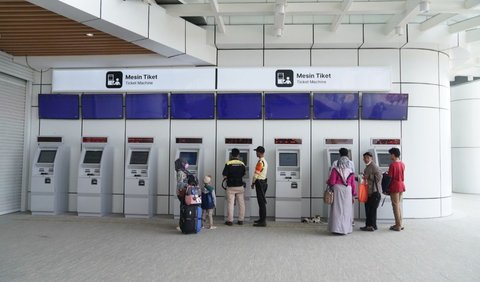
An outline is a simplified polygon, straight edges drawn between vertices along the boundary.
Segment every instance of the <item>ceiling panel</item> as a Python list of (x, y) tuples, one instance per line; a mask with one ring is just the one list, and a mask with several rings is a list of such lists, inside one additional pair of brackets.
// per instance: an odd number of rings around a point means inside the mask
[[(153, 52), (136, 45), (115, 37), (49, 11), (37, 6), (23, 0), (0, 0), (0, 50), (15, 56), (51, 56), (74, 55), (104, 55), (127, 54), (149, 54)], [(91, 33), (94, 36), (86, 36)]]

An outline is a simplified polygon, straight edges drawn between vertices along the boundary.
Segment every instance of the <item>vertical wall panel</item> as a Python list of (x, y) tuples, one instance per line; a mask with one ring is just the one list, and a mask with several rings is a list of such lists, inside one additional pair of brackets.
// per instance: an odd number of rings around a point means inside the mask
[(25, 113), (26, 93), (26, 82), (0, 73), (0, 157), (0, 214), (2, 214), (19, 211), (21, 207), (22, 167), (23, 166), (24, 146)]

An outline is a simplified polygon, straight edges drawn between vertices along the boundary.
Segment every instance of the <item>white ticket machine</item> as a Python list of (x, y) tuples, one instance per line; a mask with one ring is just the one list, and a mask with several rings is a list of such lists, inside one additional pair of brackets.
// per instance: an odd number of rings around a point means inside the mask
[[(251, 144), (252, 140), (251, 138), (246, 139), (232, 138), (226, 138), (227, 150), (226, 149), (225, 163), (232, 159), (231, 152), (233, 148), (237, 148), (240, 152), (239, 158), (245, 165), (246, 173), (243, 178), (243, 182), (246, 184), (244, 196), (245, 200), (245, 220), (248, 221), (251, 215), (251, 193), (252, 189), (250, 189), (251, 177), (253, 176), (249, 170), (255, 166), (255, 164), (250, 163), (255, 160), (255, 153), (251, 145), (244, 145), (245, 142), (250, 142), (249, 144)], [(238, 205), (234, 205), (234, 219), (238, 218)], [(225, 203), (224, 211), (225, 219), (227, 215), (227, 207)], [(240, 143), (243, 142), (241, 145), (231, 145), (236, 143)]]
[[(203, 165), (202, 146), (202, 138), (177, 138), (177, 148), (175, 154), (175, 160), (180, 158), (187, 162), (188, 166), (187, 170), (194, 175), (195, 175), (199, 182), (201, 182), (203, 178), (203, 170), (202, 163)], [(180, 214), (180, 210), (178, 202), (174, 206), (174, 218), (178, 218)], [(176, 182), (175, 185), (176, 188)]]
[(79, 216), (104, 216), (111, 213), (112, 209), (113, 164), (113, 149), (109, 146), (107, 137), (82, 137), (82, 148), (79, 167), (77, 201), (77, 211)]
[(69, 164), (69, 149), (64, 146), (62, 137), (37, 137), (37, 142), (38, 146), (36, 151), (32, 168), (31, 181), (31, 211), (33, 215), (53, 215), (62, 213), (67, 211), (68, 200)]
[(125, 217), (149, 218), (153, 216), (156, 209), (156, 155), (153, 148), (153, 144), (154, 138), (132, 137), (128, 137), (127, 150), (125, 169)]
[[(344, 148), (348, 150), (348, 157), (351, 161), (353, 159), (352, 158), (353, 139), (325, 139), (325, 149), (326, 165), (327, 163), (326, 169), (329, 173), (331, 171), (332, 165), (333, 163), (339, 159), (340, 159), (340, 154), (339, 149)], [(329, 177), (328, 173), (325, 180), (329, 178)]]
[(275, 203), (275, 221), (296, 221), (300, 219), (302, 214), (301, 199), (302, 201), (301, 184), (300, 150), (295, 144), (290, 146), (280, 147), (276, 148), (276, 179), (275, 194), (276, 198)]
[(399, 139), (388, 139), (372, 138), (371, 141), (372, 149), (369, 150), (372, 154), (375, 162), (379, 167), (382, 172), (388, 171), (389, 166), (391, 162), (389, 150), (394, 147), (399, 148), (400, 150), (401, 140)]

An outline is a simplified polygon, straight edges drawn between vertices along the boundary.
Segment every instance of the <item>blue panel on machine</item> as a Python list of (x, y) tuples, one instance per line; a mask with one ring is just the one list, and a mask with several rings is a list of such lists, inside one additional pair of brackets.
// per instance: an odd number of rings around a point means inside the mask
[(359, 115), (359, 97), (358, 93), (315, 93), (313, 99), (313, 103), (314, 119), (326, 119), (339, 120), (358, 119)]
[(39, 94), (38, 98), (39, 114), (39, 119), (79, 119), (79, 95), (61, 94)]
[(123, 119), (123, 94), (83, 94), (82, 97), (82, 115), (83, 119)]
[(226, 93), (220, 94), (220, 92), (217, 96), (217, 119), (262, 119), (262, 97), (261, 93)]
[(164, 119), (168, 118), (168, 94), (127, 94), (125, 100), (126, 112), (126, 119)]
[(408, 112), (408, 94), (395, 94), (391, 93), (387, 94), (369, 93), (362, 93), (362, 119), (385, 120), (407, 120)]
[(214, 119), (214, 93), (200, 93), (196, 94), (190, 93), (182, 93), (180, 94), (171, 94), (171, 111), (170, 115), (172, 119)]
[(271, 94), (265, 94), (265, 119), (310, 119), (310, 93), (273, 93)]

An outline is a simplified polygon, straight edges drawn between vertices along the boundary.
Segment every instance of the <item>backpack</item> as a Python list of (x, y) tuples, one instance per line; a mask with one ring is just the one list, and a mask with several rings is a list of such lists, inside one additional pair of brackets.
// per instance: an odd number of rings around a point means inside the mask
[(202, 204), (201, 202), (202, 209), (213, 209), (215, 206), (212, 192), (208, 192), (210, 193), (202, 193), (201, 198)]
[(382, 180), (381, 184), (382, 188), (382, 193), (386, 195), (390, 195), (390, 186), (389, 188), (391, 181), (391, 176), (387, 175), (389, 174), (385, 172), (382, 175)]

